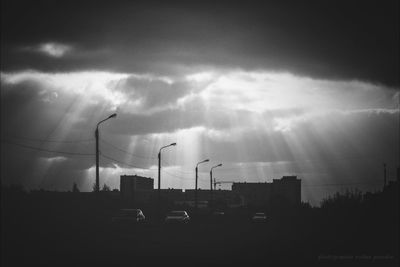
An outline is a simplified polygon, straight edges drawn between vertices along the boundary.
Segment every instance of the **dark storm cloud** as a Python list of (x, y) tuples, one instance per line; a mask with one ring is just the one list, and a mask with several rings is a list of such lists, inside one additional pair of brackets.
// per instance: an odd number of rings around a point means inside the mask
[[(65, 2), (39, 1), (2, 1), (2, 50), (2, 70), (33, 68), (48, 71), (86, 69), (91, 68), (130, 72), (174, 74), (181, 70), (177, 66), (201, 66), (238, 67), (246, 69), (264, 69), (289, 71), (307, 76), (337, 79), (361, 79), (393, 85), (399, 85), (398, 48), (399, 44), (398, 11), (398, 1), (321, 1), (265, 3), (248, 1), (240, 3), (220, 2), (168, 2), (132, 3), (128, 1), (101, 3), (94, 1)], [(36, 45), (45, 42), (58, 42), (74, 45), (76, 54), (58, 59), (41, 57), (31, 53), (20, 53), (19, 47)]]
[[(2, 93), (1, 102), (1, 115), (2, 133), (6, 132), (13, 134), (24, 132), (29, 132), (32, 136), (36, 136), (38, 134), (44, 134), (42, 129), (47, 129), (51, 131), (48, 126), (49, 122), (61, 121), (60, 119), (68, 108), (68, 101), (59, 101), (56, 105), (44, 102), (45, 96), (40, 94), (41, 88), (41, 84), (30, 81), (15, 85), (6, 85), (2, 83), (1, 88)], [(52, 112), (47, 112), (50, 108)]]
[[(97, 123), (113, 112), (118, 112), (117, 118), (102, 125), (100, 147), (101, 153), (119, 161), (146, 168), (155, 165), (159, 147), (170, 139), (178, 142), (179, 153), (171, 154), (164, 166), (177, 164), (177, 168), (191, 168), (191, 160), (201, 155), (232, 165), (242, 163), (273, 162), (265, 173), (276, 177), (291, 172), (301, 175), (305, 181), (320, 182), (318, 175), (324, 172), (323, 182), (346, 182), (346, 178), (358, 181), (378, 178), (382, 161), (393, 167), (399, 161), (392, 148), (396, 146), (396, 105), (394, 88), (364, 82), (330, 81), (308, 78), (360, 79), (398, 87), (398, 2), (359, 2), (319, 1), (264, 4), (248, 1), (239, 4), (227, 2), (161, 2), (139, 3), (111, 1), (106, 4), (93, 1), (2, 1), (1, 22), (1, 123), (2, 144), (2, 182), (16, 181), (28, 186), (47, 187), (54, 184), (63, 189), (70, 189), (74, 181), (80, 181), (81, 190), (89, 190), (94, 177), (94, 156), (61, 155), (9, 145), (11, 141), (45, 149), (94, 154), (93, 133)], [(113, 162), (102, 157), (99, 166), (108, 169), (100, 177), (119, 180)], [(17, 136), (49, 140), (69, 140), (92, 139), (88, 142), (75, 143), (27, 142)], [(69, 53), (50, 53), (52, 44), (65, 45)], [(185, 74), (208, 73), (212, 78), (192, 79)], [(238, 178), (244, 169), (235, 169), (225, 179)], [(244, 178), (266, 178), (254, 171)], [(290, 71), (298, 75), (273, 74), (280, 71)], [(107, 145), (104, 140), (122, 149)]]

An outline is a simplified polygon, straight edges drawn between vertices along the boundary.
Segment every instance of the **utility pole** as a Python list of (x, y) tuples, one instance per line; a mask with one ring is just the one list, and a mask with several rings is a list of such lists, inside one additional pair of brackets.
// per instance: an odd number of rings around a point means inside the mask
[[(398, 144), (398, 156), (397, 154), (399, 160), (397, 161), (400, 161), (400, 93), (398, 92), (398, 124), (398, 136), (397, 140)], [(397, 171), (397, 182), (400, 182), (400, 165), (398, 162)]]
[(158, 197), (157, 204), (157, 221), (160, 222), (161, 218), (161, 180), (161, 153), (162, 149), (172, 146), (176, 146), (176, 143), (172, 143), (169, 145), (167, 145), (160, 148), (158, 155), (158, 186), (157, 193)]
[(210, 171), (210, 206), (214, 205), (213, 204), (213, 195), (212, 180), (212, 168)]
[(96, 148), (96, 177), (95, 192), (99, 192), (100, 187), (99, 184), (99, 125), (103, 122), (111, 118), (115, 118), (117, 116), (116, 112), (105, 119), (97, 123), (96, 130), (95, 130)]
[(195, 180), (195, 209), (197, 213), (198, 205), (198, 197), (197, 193), (198, 183), (198, 168), (196, 165), (195, 171), (196, 175)]
[(212, 177), (213, 172), (212, 172), (214, 168), (216, 168), (222, 166), (222, 164), (220, 164), (213, 166), (210, 170), (210, 196), (211, 194), (210, 201), (210, 206), (212, 205), (213, 201), (213, 192), (212, 183), (212, 179), (213, 175)]
[(160, 210), (161, 192), (160, 193), (161, 181), (161, 148), (158, 154), (158, 186), (157, 193), (158, 197), (157, 198), (157, 221), (160, 222), (161, 217)]
[(99, 192), (99, 131), (97, 126), (95, 131), (96, 147), (96, 175), (95, 188), (95, 192)]
[(209, 162), (209, 159), (207, 159), (197, 163), (195, 170), (196, 175), (195, 180), (195, 209), (197, 213), (198, 207), (198, 197), (197, 193), (198, 187), (198, 165), (202, 163)]

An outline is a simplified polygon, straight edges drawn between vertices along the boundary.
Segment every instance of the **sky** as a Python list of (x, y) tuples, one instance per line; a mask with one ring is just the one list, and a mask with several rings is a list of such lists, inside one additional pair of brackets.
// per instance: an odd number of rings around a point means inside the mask
[[(117, 112), (117, 116), (100, 124), (100, 187), (105, 183), (112, 188), (119, 188), (119, 175), (135, 174), (154, 178), (157, 186), (158, 150), (175, 141), (177, 146), (162, 149), (162, 188), (194, 189), (196, 164), (206, 158), (211, 162), (199, 165), (199, 188), (209, 190), (209, 170), (215, 165), (223, 163), (212, 171), (217, 181), (251, 182), (270, 182), (285, 175), (297, 175), (302, 181), (302, 200), (315, 205), (333, 192), (357, 188), (364, 191), (382, 190), (383, 182), (383, 163), (387, 166), (388, 180), (394, 180), (399, 162), (399, 1), (244, 1), (237, 3), (225, 1), (107, 1), (19, 1), (1, 0), (1, 184), (21, 184), (28, 189), (71, 190), (74, 182), (83, 191), (91, 191), (95, 180), (95, 142), (94, 131), (98, 122)], [(217, 188), (230, 189), (231, 183), (224, 183)]]

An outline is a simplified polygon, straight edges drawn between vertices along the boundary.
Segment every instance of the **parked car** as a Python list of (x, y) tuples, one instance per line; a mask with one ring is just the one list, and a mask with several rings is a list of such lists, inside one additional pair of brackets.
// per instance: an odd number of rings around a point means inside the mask
[(185, 211), (172, 211), (168, 213), (165, 219), (165, 222), (168, 223), (188, 223), (190, 220), (190, 218), (187, 212)]
[(145, 216), (142, 211), (143, 210), (137, 209), (120, 209), (118, 213), (113, 217), (112, 218), (112, 222), (115, 223), (140, 223), (145, 221)]
[(259, 213), (255, 213), (252, 218), (252, 221), (255, 222), (266, 222), (267, 220), (267, 218), (266, 214), (262, 212), (257, 212)]

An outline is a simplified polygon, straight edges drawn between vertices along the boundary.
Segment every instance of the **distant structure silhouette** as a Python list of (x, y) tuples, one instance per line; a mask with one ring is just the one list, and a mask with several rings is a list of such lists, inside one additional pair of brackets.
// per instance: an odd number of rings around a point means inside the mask
[(151, 195), (154, 190), (154, 179), (146, 177), (135, 175), (120, 175), (120, 193), (122, 202), (124, 206), (128, 207), (132, 207), (136, 205), (138, 201), (141, 202), (144, 200), (149, 200)]
[(76, 183), (73, 183), (73, 185), (72, 192), (76, 192), (74, 193), (80, 192), (80, 191)]
[[(232, 182), (232, 190), (214, 190), (215, 201), (226, 207), (254, 206), (263, 207), (268, 207), (277, 203), (281, 205), (297, 206), (301, 204), (301, 179), (297, 179), (297, 176), (284, 176), (280, 179), (273, 179), (273, 183), (250, 183), (246, 182), (242, 183)], [(158, 196), (158, 190), (154, 190), (154, 179), (135, 175), (122, 175), (120, 178), (120, 194), (122, 202), (125, 207), (133, 207), (141, 203), (150, 203), (155, 205), (156, 193)], [(194, 208), (197, 194), (198, 203), (201, 203), (198, 208), (210, 208), (211, 204), (209, 202), (210, 190), (198, 189), (187, 189), (184, 191), (181, 189), (169, 189), (160, 190), (163, 206), (168, 205), (186, 205)]]
[(281, 201), (286, 203), (290, 205), (301, 205), (301, 179), (297, 179), (297, 176), (284, 176), (280, 179), (273, 179), (273, 183), (232, 183), (232, 191), (244, 197), (245, 203), (247, 205), (264, 206), (268, 206), (272, 205), (274, 201)]

